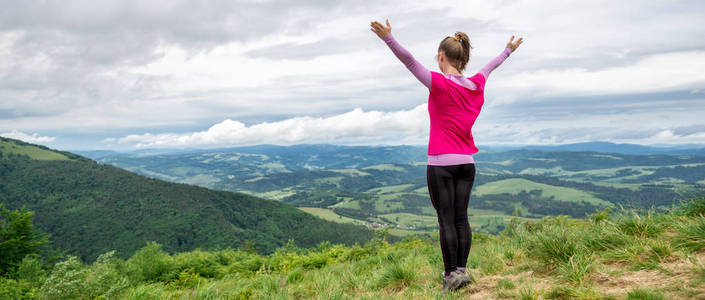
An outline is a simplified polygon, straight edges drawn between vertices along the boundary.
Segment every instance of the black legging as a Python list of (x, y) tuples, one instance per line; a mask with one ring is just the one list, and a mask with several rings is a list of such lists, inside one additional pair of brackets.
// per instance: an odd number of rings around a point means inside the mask
[(437, 212), (440, 231), (440, 243), (446, 272), (451, 272), (458, 267), (465, 267), (471, 246), (472, 234), (468, 220), (467, 211), (468, 203), (476, 172), (475, 164), (467, 164), (444, 166), (427, 165), (427, 175), (428, 187), (432, 203)]

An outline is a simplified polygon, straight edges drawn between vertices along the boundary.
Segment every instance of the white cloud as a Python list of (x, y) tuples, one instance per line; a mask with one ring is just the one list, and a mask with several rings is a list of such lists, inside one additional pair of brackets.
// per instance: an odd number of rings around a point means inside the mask
[(55, 139), (55, 137), (45, 136), (41, 136), (37, 133), (34, 133), (31, 135), (16, 130), (12, 130), (11, 132), (0, 133), (0, 136), (21, 140), (28, 143), (38, 143), (53, 142)]
[(635, 142), (643, 144), (705, 144), (705, 132), (694, 133), (688, 134), (677, 134), (672, 130), (663, 130), (652, 136)]
[[(409, 110), (403, 110), (390, 112), (372, 111), (365, 111), (359, 108), (346, 113), (325, 117), (296, 117), (277, 122), (265, 122), (248, 126), (239, 121), (228, 119), (212, 126), (208, 130), (184, 134), (169, 133), (165, 134), (152, 134), (130, 135), (117, 139), (118, 144), (133, 144), (137, 147), (204, 146), (233, 146), (259, 144), (279, 144), (284, 145), (302, 143), (371, 144), (423, 144), (427, 138), (429, 125), (427, 106), (423, 104)], [(108, 144), (117, 140), (109, 138), (102, 141)]]
[[(345, 113), (324, 117), (301, 116), (275, 122), (263, 122), (248, 126), (237, 120), (227, 119), (212, 126), (206, 130), (195, 132), (128, 135), (120, 138), (113, 137), (102, 140), (105, 145), (144, 147), (199, 147), (203, 148), (269, 144), (287, 145), (302, 143), (329, 143), (351, 145), (372, 144), (383, 145), (424, 145), (428, 143), (429, 121), (426, 103), (412, 109), (385, 112), (379, 111), (365, 111), (359, 108)], [(524, 120), (499, 115), (491, 108), (481, 114), (473, 128), (473, 135), (477, 145), (512, 144), (518, 145), (535, 144), (561, 144), (594, 141), (607, 141), (643, 144), (705, 144), (705, 126), (700, 125), (700, 114), (686, 108), (675, 107), (670, 109), (656, 110), (633, 114), (558, 115), (550, 119)]]
[(644, 58), (633, 64), (596, 70), (588, 70), (584, 68), (572, 68), (560, 70), (548, 70), (526, 71), (510, 76), (492, 84), (494, 89), (517, 95), (523, 95), (531, 91), (537, 96), (569, 95), (573, 96), (613, 94), (642, 93), (675, 90), (685, 90), (692, 89), (705, 83), (705, 51), (687, 51), (652, 55)]
[[(560, 1), (491, 1), (465, 0), (430, 2), (403, 0), (382, 2), (348, 1), (213, 1), (206, 4), (194, 1), (109, 1), (102, 3), (78, 0), (67, 6), (59, 2), (7, 2), (0, 13), (0, 131), (47, 132), (61, 136), (61, 142), (93, 139), (83, 144), (88, 147), (107, 136), (124, 136), (122, 145), (207, 145), (262, 142), (283, 143), (307, 142), (354, 143), (385, 141), (426, 141), (404, 128), (377, 132), (369, 128), (348, 126), (337, 131), (317, 132), (312, 124), (332, 118), (327, 116), (359, 113), (361, 117), (399, 113), (425, 102), (428, 93), (369, 29), (368, 21), (390, 19), (395, 37), (428, 69), (438, 70), (433, 58), (440, 38), (459, 30), (469, 34), (474, 47), (467, 74), (472, 74), (501, 51), (511, 34), (524, 35), (525, 43), (488, 79), (486, 110), (500, 111), (510, 124), (537, 124), (532, 128), (516, 125), (513, 131), (491, 131), (477, 137), (504, 143), (518, 141), (564, 141), (559, 135), (550, 135), (550, 128), (570, 128), (577, 117), (594, 122), (588, 110), (578, 105), (589, 95), (613, 95), (699, 91), (705, 83), (705, 23), (705, 5), (697, 1)], [(572, 118), (557, 120), (548, 112), (530, 115), (509, 104), (532, 101), (540, 107), (550, 98), (565, 98), (572, 106), (562, 107)], [(699, 120), (682, 126), (664, 117), (658, 131), (705, 123)], [(633, 128), (614, 115), (610, 136), (618, 136), (621, 127)], [(645, 116), (643, 107), (633, 107), (614, 112)], [(690, 106), (690, 115), (705, 113), (702, 107)], [(522, 134), (531, 129), (545, 132), (546, 136)], [(222, 120), (229, 120), (200, 132), (206, 126)], [(586, 123), (582, 128), (596, 127), (595, 123)], [(493, 121), (491, 114), (480, 118)], [(550, 119), (540, 126), (535, 121)]]

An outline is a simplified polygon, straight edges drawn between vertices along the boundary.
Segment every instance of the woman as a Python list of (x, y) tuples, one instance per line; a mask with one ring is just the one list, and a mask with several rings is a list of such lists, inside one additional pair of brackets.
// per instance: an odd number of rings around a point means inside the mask
[(428, 108), (430, 119), (430, 135), (428, 149), (427, 178), (431, 201), (437, 212), (440, 231), (440, 244), (444, 263), (443, 284), (444, 291), (457, 289), (468, 284), (471, 280), (465, 269), (471, 245), (472, 235), (468, 220), (467, 211), (469, 199), (475, 176), (475, 167), (472, 155), (478, 151), (474, 144), (471, 128), (479, 114), (484, 101), (484, 88), (487, 77), (498, 66), (523, 42), (521, 37), (515, 41), (512, 35), (503, 52), (482, 68), (479, 73), (467, 78), (461, 75), (469, 60), (471, 47), (468, 36), (462, 32), (456, 32), (455, 37), (446, 37), (441, 41), (436, 58), (442, 74), (428, 70), (397, 42), (391, 34), (391, 25), (387, 19), (386, 26), (376, 21), (371, 22), (371, 30), (389, 46), (392, 51), (421, 83), (429, 89)]

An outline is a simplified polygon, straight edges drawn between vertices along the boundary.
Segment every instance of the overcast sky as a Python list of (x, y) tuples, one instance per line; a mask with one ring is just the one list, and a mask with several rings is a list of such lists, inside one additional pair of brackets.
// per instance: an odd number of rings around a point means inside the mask
[(417, 81), (369, 28), (370, 20), (390, 20), (394, 37), (429, 69), (439, 71), (434, 55), (441, 39), (458, 31), (467, 32), (474, 47), (465, 75), (470, 76), (503, 50), (511, 34), (523, 36), (526, 41), (487, 80), (484, 108), (472, 131), (478, 145), (509, 144), (554, 144), (593, 141), (605, 141), (647, 144), (705, 143), (705, 2), (699, 1), (310, 1), (0, 1), (0, 135), (61, 149), (123, 149), (177, 147), (216, 147), (261, 144), (331, 143), (338, 144), (426, 144), (428, 139), (427, 89)]

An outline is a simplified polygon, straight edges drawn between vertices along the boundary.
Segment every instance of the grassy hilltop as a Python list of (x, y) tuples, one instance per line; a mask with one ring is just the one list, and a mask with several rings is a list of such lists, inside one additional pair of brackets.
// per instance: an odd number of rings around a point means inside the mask
[(266, 256), (244, 250), (194, 251), (168, 255), (157, 243), (144, 247), (127, 260), (112, 257), (112, 252), (104, 254), (93, 264), (85, 265), (75, 258), (69, 258), (47, 270), (39, 266), (37, 260), (25, 259), (12, 279), (0, 279), (0, 297), (66, 299), (112, 298), (125, 299), (336, 299), (356, 298), (371, 299), (495, 299), (499, 298), (522, 299), (705, 299), (705, 198), (699, 197), (665, 213), (602, 210), (584, 219), (573, 219), (565, 216), (547, 217), (535, 222), (513, 222), (497, 236), (475, 234), (468, 265), (475, 282), (467, 287), (449, 294), (441, 294), (440, 275), (443, 263), (437, 240), (409, 237), (395, 244), (387, 243), (384, 231), (363, 246), (349, 247), (322, 242), (315, 248), (304, 250), (289, 243)]

